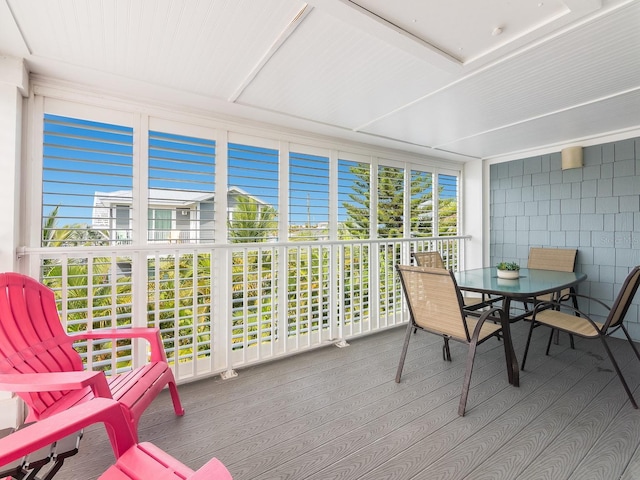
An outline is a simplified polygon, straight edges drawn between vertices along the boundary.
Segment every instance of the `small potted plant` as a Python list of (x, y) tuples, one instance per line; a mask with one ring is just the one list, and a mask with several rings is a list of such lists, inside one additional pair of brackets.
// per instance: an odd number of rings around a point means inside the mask
[(497, 264), (497, 274), (499, 278), (508, 279), (515, 279), (519, 278), (519, 274), (520, 266), (515, 262), (501, 262)]

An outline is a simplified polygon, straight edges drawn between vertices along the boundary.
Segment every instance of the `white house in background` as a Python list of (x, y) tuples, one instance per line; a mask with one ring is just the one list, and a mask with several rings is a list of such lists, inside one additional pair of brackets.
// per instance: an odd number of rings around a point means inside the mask
[[(147, 242), (172, 243), (197, 243), (212, 242), (214, 238), (214, 194), (210, 192), (156, 189), (149, 189), (149, 196), (147, 224)], [(133, 228), (131, 211), (132, 201), (132, 190), (118, 190), (110, 192), (94, 192), (91, 228), (108, 232), (111, 240), (115, 243), (131, 243)], [(264, 201), (237, 187), (229, 187), (227, 199), (227, 219), (231, 219), (238, 203), (238, 198), (250, 198), (260, 205), (268, 205)]]

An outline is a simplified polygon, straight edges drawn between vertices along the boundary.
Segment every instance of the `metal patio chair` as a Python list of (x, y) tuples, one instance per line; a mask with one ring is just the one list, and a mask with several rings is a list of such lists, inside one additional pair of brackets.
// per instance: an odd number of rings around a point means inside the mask
[[(573, 249), (531, 247), (529, 253), (527, 267), (531, 269), (563, 271), (566, 272), (574, 272), (578, 249)], [(526, 311), (528, 302), (534, 304), (541, 302), (566, 301), (571, 300), (573, 307), (577, 310), (579, 309), (575, 287), (570, 287), (559, 292), (543, 295), (523, 301)], [(569, 335), (571, 349), (575, 348), (573, 335)], [(556, 330), (556, 343), (558, 343), (558, 335)], [(553, 336), (553, 329), (550, 336)]]
[[(445, 361), (451, 361), (449, 341), (454, 340), (468, 345), (466, 371), (458, 411), (459, 415), (464, 416), (475, 355), (477, 346), (490, 338), (501, 334), (503, 340), (509, 383), (515, 386), (519, 386), (519, 378), (517, 362), (511, 340), (508, 318), (500, 308), (494, 308), (484, 311), (479, 318), (469, 315), (464, 309), (463, 299), (452, 272), (439, 268), (397, 265), (410, 316), (395, 380), (400, 382), (412, 330), (418, 329), (441, 336), (444, 338), (443, 357)], [(485, 320), (494, 320), (499, 317), (500, 324)]]
[[(640, 361), (640, 354), (629, 335), (623, 321), (640, 284), (640, 266), (635, 266), (626, 278), (612, 306), (610, 307), (598, 299), (582, 295), (573, 294), (597, 303), (605, 307), (609, 312), (605, 322), (595, 321), (585, 313), (564, 303), (558, 302), (541, 302), (535, 306), (521, 367), (524, 370), (532, 333), (535, 327), (543, 325), (547, 326), (554, 330), (562, 331), (586, 339), (599, 339), (603, 346), (634, 408), (639, 408), (627, 384), (608, 344), (605, 338), (621, 329)], [(552, 336), (550, 336), (546, 351), (547, 356), (550, 349)]]

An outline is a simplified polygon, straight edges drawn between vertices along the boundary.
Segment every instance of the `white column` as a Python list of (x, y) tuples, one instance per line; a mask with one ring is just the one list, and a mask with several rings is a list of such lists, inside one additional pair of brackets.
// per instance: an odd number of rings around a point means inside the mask
[(485, 194), (483, 172), (483, 161), (477, 160), (473, 160), (466, 163), (464, 167), (463, 200), (464, 198), (462, 217), (464, 223), (462, 232), (466, 235), (471, 235), (471, 239), (466, 241), (465, 246), (464, 264), (459, 268), (464, 269), (480, 268), (484, 266), (485, 249), (488, 252), (488, 241), (487, 232), (485, 228)]
[[(16, 249), (19, 244), (20, 229), (17, 225), (20, 220), (20, 166), (22, 149), (23, 97), (28, 91), (28, 75), (22, 59), (0, 56), (0, 172), (0, 203), (3, 207), (0, 211), (0, 224), (4, 226), (0, 231), (0, 271), (16, 271)], [(0, 428), (14, 427), (21, 423), (23, 418), (23, 408), (20, 399), (7, 392), (0, 392)]]

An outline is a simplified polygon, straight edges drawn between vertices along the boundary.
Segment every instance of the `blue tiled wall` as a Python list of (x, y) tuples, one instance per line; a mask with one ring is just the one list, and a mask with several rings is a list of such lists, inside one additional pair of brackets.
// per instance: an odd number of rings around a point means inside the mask
[[(640, 264), (640, 137), (583, 148), (584, 167), (562, 171), (560, 152), (503, 163), (490, 165), (490, 256), (492, 266), (501, 261), (516, 261), (526, 266), (530, 247), (578, 248), (576, 270), (587, 273), (589, 279), (578, 287), (580, 293), (594, 296), (610, 305), (631, 268)], [(640, 292), (627, 315), (627, 325), (633, 338), (640, 341)], [(593, 305), (588, 306), (581, 304), (581, 308), (590, 309), (592, 315), (600, 316), (603, 312)]]

